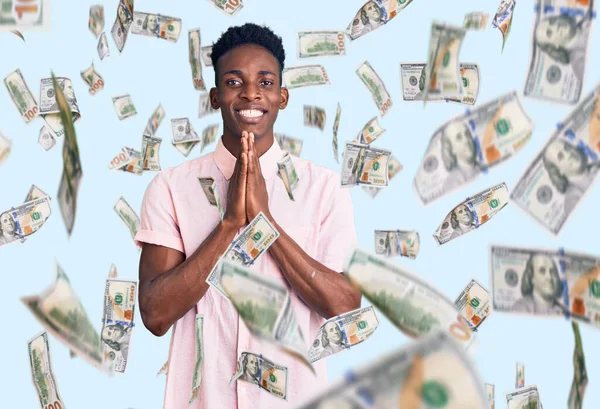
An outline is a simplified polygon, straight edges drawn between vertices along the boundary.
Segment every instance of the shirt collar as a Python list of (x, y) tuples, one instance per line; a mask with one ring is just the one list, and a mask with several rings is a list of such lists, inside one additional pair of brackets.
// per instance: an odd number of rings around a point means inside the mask
[[(264, 178), (269, 179), (278, 172), (278, 168), (277, 163), (283, 155), (283, 153), (276, 139), (273, 137), (273, 143), (271, 146), (259, 159), (262, 172)], [(213, 157), (217, 166), (225, 178), (229, 180), (233, 173), (237, 158), (229, 152), (222, 142), (222, 137), (220, 137), (214, 152)]]

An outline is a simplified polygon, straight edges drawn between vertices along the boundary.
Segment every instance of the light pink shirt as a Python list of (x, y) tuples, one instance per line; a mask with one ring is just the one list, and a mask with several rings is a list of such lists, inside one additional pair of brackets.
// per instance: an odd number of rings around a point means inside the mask
[[(211, 286), (196, 306), (174, 324), (172, 333), (164, 405), (164, 409), (234, 409), (293, 408), (327, 383), (325, 359), (314, 363), (317, 377), (302, 364), (271, 344), (264, 343), (252, 336), (232, 305)], [(309, 255), (332, 270), (341, 272), (349, 252), (357, 243), (350, 190), (340, 188), (340, 177), (338, 173), (292, 155), (292, 160), (300, 181), (294, 191), (295, 201), (290, 200), (282, 181), (277, 175), (277, 161), (285, 154), (275, 140), (273, 145), (259, 158), (269, 197), (269, 209), (276, 222)], [(141, 211), (141, 225), (136, 236), (137, 244), (148, 243), (169, 247), (191, 256), (221, 220), (217, 208), (210, 205), (198, 181), (198, 177), (213, 177), (225, 209), (226, 191), (237, 159), (224, 147), (221, 138), (214, 152), (159, 173), (147, 188)], [(229, 384), (239, 356), (244, 351), (255, 353), (288, 368), (288, 402), (271, 395), (257, 386), (240, 381)], [(271, 277), (287, 286), (291, 294), (291, 303), (308, 349), (324, 320), (303, 302), (290, 287), (268, 251), (260, 256), (251, 269)], [(197, 313), (204, 315), (204, 357), (202, 383), (199, 398), (188, 407), (196, 358), (195, 333), (195, 317)]]

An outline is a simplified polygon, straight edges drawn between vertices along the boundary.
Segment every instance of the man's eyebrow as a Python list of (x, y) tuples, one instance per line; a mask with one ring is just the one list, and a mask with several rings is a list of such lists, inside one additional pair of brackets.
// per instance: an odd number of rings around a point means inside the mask
[(275, 73), (272, 72), (267, 70), (260, 70), (259, 73), (261, 75), (271, 75), (275, 76)]
[(240, 70), (230, 70), (226, 72), (222, 75), (233, 74), (238, 75), (242, 75), (242, 71)]

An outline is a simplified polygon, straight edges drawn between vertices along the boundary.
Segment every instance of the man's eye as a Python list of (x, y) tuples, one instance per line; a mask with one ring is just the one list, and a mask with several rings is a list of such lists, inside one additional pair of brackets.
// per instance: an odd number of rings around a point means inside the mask
[(262, 86), (263, 85), (267, 85), (268, 86), (273, 85), (273, 82), (269, 80), (265, 80), (261, 81)]
[(229, 79), (231, 80), (227, 80), (226, 83), (228, 85), (237, 85), (235, 84), (240, 82), (239, 81), (234, 79)]

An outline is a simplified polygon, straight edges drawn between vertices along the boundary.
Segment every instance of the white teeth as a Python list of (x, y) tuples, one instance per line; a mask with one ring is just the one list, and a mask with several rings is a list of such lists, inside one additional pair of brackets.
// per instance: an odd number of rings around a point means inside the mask
[(263, 111), (259, 110), (251, 109), (253, 110), (241, 110), (239, 111), (240, 115), (247, 117), (258, 117), (263, 115), (264, 113)]

